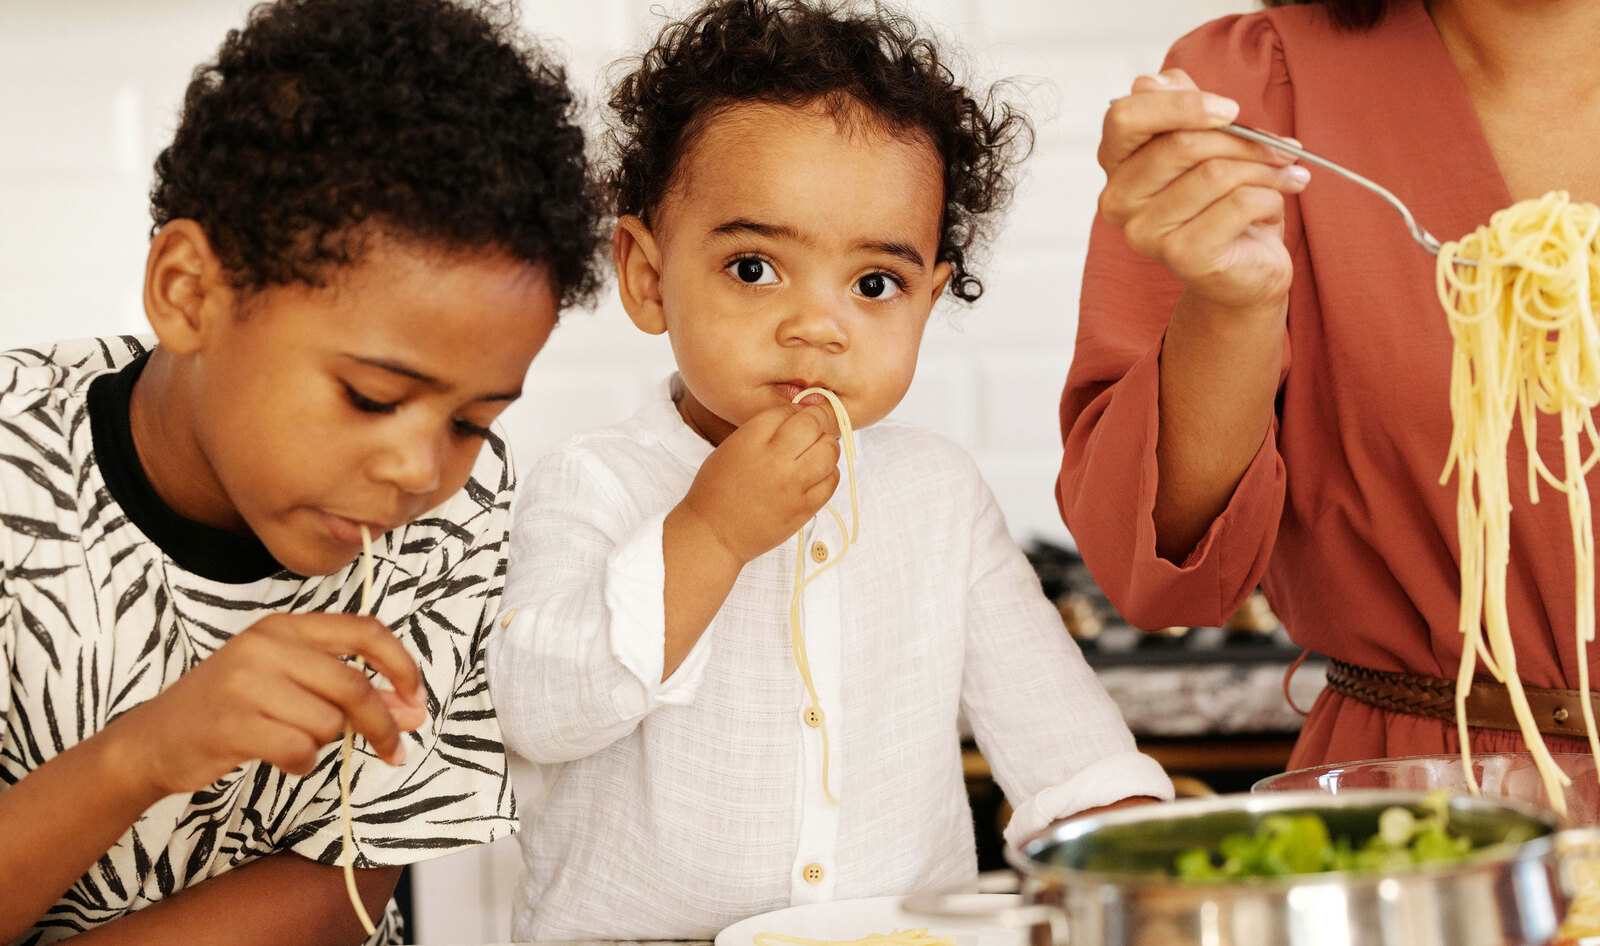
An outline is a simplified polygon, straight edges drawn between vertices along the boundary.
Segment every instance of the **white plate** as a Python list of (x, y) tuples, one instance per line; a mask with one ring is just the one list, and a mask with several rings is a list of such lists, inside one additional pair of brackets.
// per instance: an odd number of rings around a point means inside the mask
[[(900, 908), (903, 897), (891, 896), (817, 903), (783, 909), (745, 919), (726, 928), (715, 937), (714, 946), (753, 946), (756, 933), (776, 933), (820, 940), (849, 941), (873, 934), (886, 934), (899, 930), (927, 927), (930, 935), (955, 937), (958, 946), (1025, 946), (1028, 931), (975, 920), (943, 919), (908, 913)], [(1015, 905), (1020, 901), (1016, 894), (966, 894), (961, 897), (968, 904), (974, 906), (992, 903), (998, 906)]]

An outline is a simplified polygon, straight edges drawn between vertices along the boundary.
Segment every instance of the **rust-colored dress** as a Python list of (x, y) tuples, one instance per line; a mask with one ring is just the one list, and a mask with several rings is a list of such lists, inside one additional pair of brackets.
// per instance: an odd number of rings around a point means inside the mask
[[(1417, 246), (1388, 204), (1336, 176), (1313, 168), (1310, 187), (1287, 205), (1286, 240), (1295, 265), (1277, 420), (1226, 508), (1182, 565), (1157, 557), (1152, 513), (1157, 482), (1158, 356), (1180, 286), (1168, 270), (1128, 249), (1120, 230), (1097, 219), (1086, 268), (1076, 352), (1061, 406), (1065, 454), (1057, 491), (1064, 517), (1092, 572), (1124, 615), (1139, 626), (1216, 625), (1260, 582), (1296, 643), (1362, 667), (1454, 679), (1461, 649), (1455, 482), (1439, 485), (1451, 432), (1448, 393), (1452, 343), (1435, 291), (1434, 258)], [(1512, 202), (1464, 87), (1420, 0), (1408, 0), (1371, 31), (1336, 32), (1319, 6), (1293, 6), (1218, 20), (1179, 40), (1168, 57), (1204, 87), (1241, 102), (1240, 122), (1298, 138), (1305, 146), (1388, 186), (1442, 240), (1463, 235)], [(1530, 685), (1576, 687), (1574, 559), (1564, 500), (1547, 488), (1536, 506), (1525, 502), (1525, 454), (1515, 433), (1509, 455), (1514, 489), (1508, 598), (1521, 675)], [(1290, 765), (1458, 750), (1455, 724), (1386, 711), (1325, 691), (1312, 710)], [(1516, 732), (1476, 731), (1473, 746), (1482, 751), (1522, 749)], [(1547, 737), (1553, 750), (1586, 751), (1582, 740)], [(1546, 452), (1559, 442), (1558, 424), (1546, 423), (1539, 433)]]

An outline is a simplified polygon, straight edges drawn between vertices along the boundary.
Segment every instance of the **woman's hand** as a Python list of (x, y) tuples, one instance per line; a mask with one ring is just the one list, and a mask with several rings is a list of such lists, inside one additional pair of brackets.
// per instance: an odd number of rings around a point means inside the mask
[(1182, 69), (1136, 79), (1131, 94), (1115, 101), (1106, 114), (1098, 158), (1108, 177), (1098, 205), (1104, 219), (1122, 229), (1131, 249), (1164, 265), (1183, 282), (1189, 295), (1209, 308), (1251, 310), (1280, 306), (1287, 295), (1292, 269), (1283, 239), (1284, 195), (1300, 192), (1309, 180), (1309, 172), (1280, 151), (1215, 130), (1238, 116), (1237, 102), (1200, 90)]
[[(260, 759), (290, 774), (310, 773), (324, 747), (341, 737), (348, 722), (391, 765), (405, 760), (399, 733), (419, 727), (426, 720), (425, 697), (417, 664), (390, 630), (374, 618), (335, 613), (273, 614), (240, 633), (157, 696), (124, 714), (105, 731), (117, 730), (141, 761), (141, 781), (157, 796), (197, 791), (248, 760)], [(342, 657), (360, 655), (395, 686), (395, 692), (380, 690)]]

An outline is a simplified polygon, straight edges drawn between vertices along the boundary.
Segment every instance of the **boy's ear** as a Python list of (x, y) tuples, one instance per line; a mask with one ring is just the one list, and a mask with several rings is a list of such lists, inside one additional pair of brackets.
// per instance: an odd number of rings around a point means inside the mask
[(637, 327), (649, 334), (658, 335), (664, 333), (667, 327), (661, 293), (661, 253), (653, 233), (636, 215), (624, 215), (617, 222), (612, 241), (612, 257), (621, 301), (630, 318)]
[(232, 312), (234, 291), (227, 283), (222, 266), (201, 226), (193, 219), (177, 219), (165, 224), (152, 239), (147, 259), (143, 298), (146, 315), (162, 346), (179, 355), (191, 353), (200, 348), (211, 320)]

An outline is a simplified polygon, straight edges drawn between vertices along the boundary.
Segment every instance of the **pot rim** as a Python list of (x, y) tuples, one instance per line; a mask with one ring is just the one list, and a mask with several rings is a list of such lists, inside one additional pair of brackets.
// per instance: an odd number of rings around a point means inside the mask
[(1419, 865), (1407, 870), (1349, 870), (1213, 881), (1189, 881), (1165, 875), (1095, 871), (1049, 863), (1037, 858), (1042, 851), (1105, 828), (1225, 812), (1262, 813), (1419, 805), (1429, 791), (1357, 789), (1331, 794), (1316, 790), (1233, 794), (1124, 808), (1066, 821), (1018, 846), (1007, 845), (1003, 854), (1010, 865), (1026, 878), (1070, 886), (1111, 885), (1127, 888), (1204, 890), (1246, 887), (1266, 891), (1327, 884), (1348, 887), (1351, 883), (1374, 884), (1387, 880), (1431, 879), (1485, 866), (1550, 856), (1562, 830), (1554, 812), (1520, 800), (1456, 794), (1451, 797), (1451, 810), (1509, 811), (1546, 826), (1547, 833), (1517, 845), (1490, 845), (1451, 861)]

